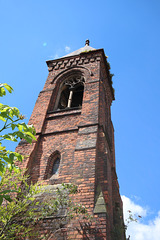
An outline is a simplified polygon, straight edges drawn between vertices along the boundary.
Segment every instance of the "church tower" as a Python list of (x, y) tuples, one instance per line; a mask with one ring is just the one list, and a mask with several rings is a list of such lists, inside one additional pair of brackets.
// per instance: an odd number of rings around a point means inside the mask
[[(111, 105), (114, 98), (114, 90), (112, 86), (112, 75), (110, 72), (110, 66), (108, 62), (103, 49), (95, 49), (89, 46), (89, 40), (86, 40), (85, 46), (61, 58), (47, 61), (49, 74), (43, 89), (39, 94), (33, 112), (28, 124), (33, 124), (36, 130), (37, 141), (29, 144), (22, 140), (16, 150), (29, 157), (23, 161), (23, 168), (27, 168), (30, 174), (32, 182), (43, 181), (45, 184), (54, 185), (62, 183), (75, 183), (80, 191), (76, 197), (76, 201), (81, 203), (86, 206), (90, 213), (100, 220), (98, 224), (99, 234), (95, 233), (95, 239), (120, 240), (124, 240), (122, 205), (117, 178), (115, 163), (114, 134), (114, 130), (111, 118)], [(83, 236), (75, 239), (94, 239), (92, 238)]]

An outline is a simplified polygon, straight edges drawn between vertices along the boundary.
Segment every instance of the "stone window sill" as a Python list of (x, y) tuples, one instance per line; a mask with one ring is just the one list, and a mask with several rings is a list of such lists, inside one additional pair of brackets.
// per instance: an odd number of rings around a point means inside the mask
[(49, 111), (47, 115), (47, 119), (58, 117), (64, 116), (77, 114), (81, 114), (81, 108), (77, 107), (79, 108), (75, 107), (77, 108), (69, 108), (52, 111)]

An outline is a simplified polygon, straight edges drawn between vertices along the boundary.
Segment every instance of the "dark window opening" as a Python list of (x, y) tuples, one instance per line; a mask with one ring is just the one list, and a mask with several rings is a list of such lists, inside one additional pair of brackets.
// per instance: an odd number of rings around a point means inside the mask
[(73, 90), (73, 93), (71, 107), (81, 107), (82, 106), (83, 94), (84, 86), (79, 86), (81, 87), (76, 88), (74, 92)]
[(64, 83), (62, 89), (63, 89), (61, 93), (57, 109), (61, 109), (72, 108), (81, 107), (82, 105), (83, 98), (84, 86), (84, 78), (81, 76), (75, 76), (68, 78)]
[(52, 170), (52, 175), (58, 174), (59, 171), (60, 159), (58, 156), (54, 162)]
[(69, 88), (70, 87), (66, 87), (62, 92), (60, 98), (58, 106), (58, 109), (64, 109), (68, 106), (69, 92), (70, 94)]

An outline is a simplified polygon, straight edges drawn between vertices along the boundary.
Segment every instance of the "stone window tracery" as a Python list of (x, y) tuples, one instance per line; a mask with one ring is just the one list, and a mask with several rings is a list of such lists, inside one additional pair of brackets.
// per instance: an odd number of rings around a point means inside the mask
[(61, 89), (61, 93), (60, 98), (59, 100), (57, 109), (61, 109), (72, 108), (81, 107), (82, 105), (83, 96), (84, 88), (84, 77), (79, 75), (75, 75), (66, 79), (63, 84)]

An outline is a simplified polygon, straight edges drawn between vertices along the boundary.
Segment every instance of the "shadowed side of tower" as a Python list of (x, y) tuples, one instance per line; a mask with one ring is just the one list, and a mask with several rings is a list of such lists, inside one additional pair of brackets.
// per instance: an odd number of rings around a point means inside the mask
[(73, 183), (77, 185), (80, 191), (76, 196), (75, 201), (84, 204), (92, 215), (98, 219), (96, 228), (100, 233), (95, 232), (92, 237), (87, 238), (85, 231), (80, 235), (75, 238), (74, 232), (70, 237), (72, 239), (105, 239), (110, 240), (115, 239), (120, 240), (124, 240), (122, 205), (115, 167), (114, 131), (111, 119), (111, 105), (114, 98), (114, 92), (112, 86), (112, 77), (110, 73), (109, 66), (103, 49), (95, 49), (89, 46), (89, 39), (84, 47), (59, 59), (47, 61), (49, 73), (43, 89), (40, 93), (37, 100), (32, 114), (29, 123), (34, 125), (37, 133), (37, 141), (32, 143), (31, 145), (22, 140), (16, 150), (29, 157), (22, 162), (22, 168), (27, 168), (33, 182), (42, 181), (46, 184), (53, 185), (64, 183)]

